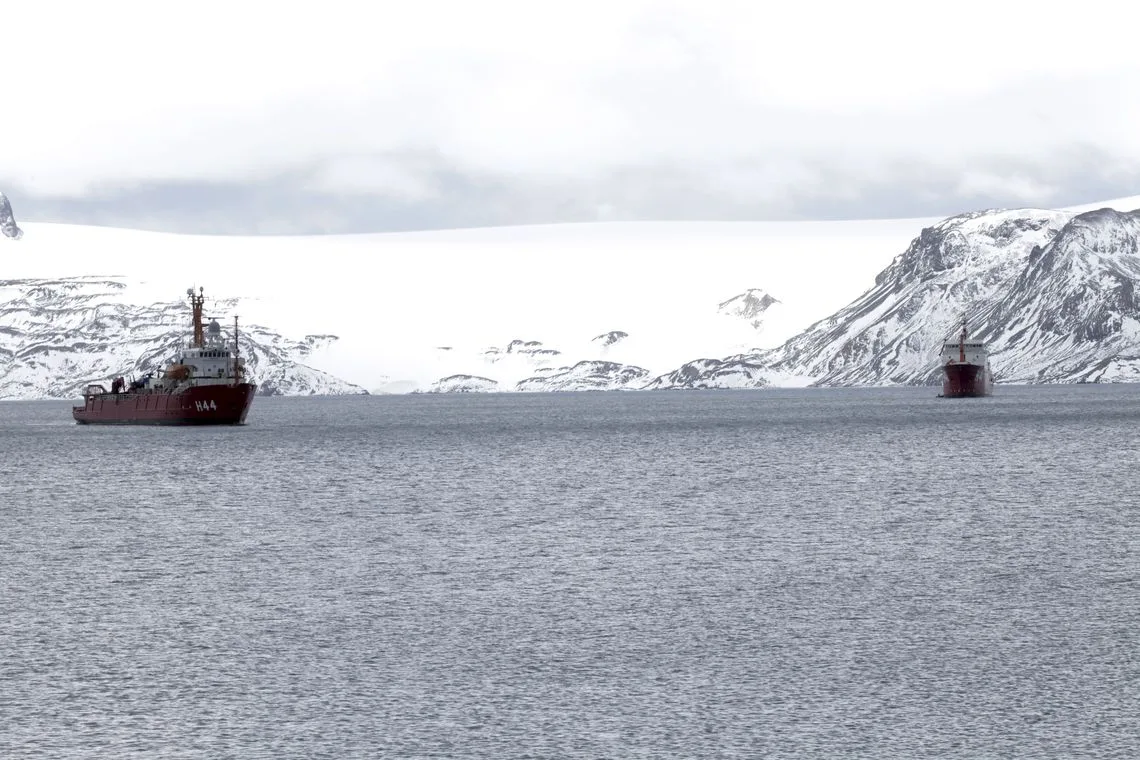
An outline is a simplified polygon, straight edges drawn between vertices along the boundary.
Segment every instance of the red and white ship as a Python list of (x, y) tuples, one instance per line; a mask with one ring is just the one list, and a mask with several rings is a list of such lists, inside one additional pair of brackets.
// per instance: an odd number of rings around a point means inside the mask
[(965, 319), (957, 341), (948, 341), (943, 345), (942, 356), (944, 376), (942, 396), (950, 398), (957, 397), (978, 397), (991, 395), (993, 388), (993, 381), (986, 347), (983, 342), (969, 340)]
[(73, 417), (80, 424), (227, 425), (239, 425), (244, 423), (256, 391), (256, 384), (245, 382), (244, 360), (239, 355), (237, 320), (235, 316), (232, 350), (223, 338), (221, 328), (215, 319), (204, 327), (202, 310), (205, 298), (200, 287), (198, 295), (188, 289), (192, 310), (192, 339), (158, 377), (152, 374), (128, 384), (122, 377), (114, 378), (109, 392), (102, 384), (88, 385), (83, 396), (84, 405), (73, 407)]

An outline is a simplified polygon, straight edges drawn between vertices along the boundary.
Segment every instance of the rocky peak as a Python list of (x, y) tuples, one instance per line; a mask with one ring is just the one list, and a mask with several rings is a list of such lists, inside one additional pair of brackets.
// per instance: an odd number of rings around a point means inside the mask
[(0, 233), (9, 238), (14, 239), (20, 239), (23, 234), (22, 230), (17, 226), (11, 206), (10, 202), (4, 194), (0, 191)]
[(1051, 242), (1044, 258), (1049, 259), (1050, 255), (1063, 252), (1078, 257), (1105, 253), (1116, 255), (1123, 253), (1135, 254), (1137, 250), (1137, 237), (1140, 232), (1140, 211), (1122, 212), (1106, 208), (1080, 214), (1074, 217), (1062, 228)]
[(752, 288), (723, 302), (718, 305), (718, 312), (735, 316), (752, 321), (754, 325), (758, 327), (758, 318), (774, 304), (781, 302), (762, 289)]
[(948, 218), (930, 227), (924, 228), (905, 251), (897, 257), (891, 265), (876, 277), (876, 285), (890, 284), (897, 290), (918, 281), (930, 280), (949, 270), (979, 262), (979, 258), (989, 258), (989, 264), (998, 263), (992, 260), (995, 254), (1010, 253), (1014, 259), (1023, 252), (1025, 242), (1030, 239), (1042, 245), (1050, 240), (1067, 221), (1070, 214), (1059, 211), (1020, 209), (1016, 210), (989, 210), (972, 212)]
[(623, 340), (628, 337), (628, 333), (616, 330), (601, 334), (593, 338), (591, 342), (604, 348), (611, 346)]
[(1103, 347), (1115, 342), (1126, 323), (1135, 324), (1140, 318), (1140, 301), (1137, 297), (1136, 283), (1140, 278), (1140, 211), (1122, 213), (1111, 209), (1100, 209), (1074, 216), (1047, 245), (1035, 248), (1010, 291), (1011, 296), (1002, 301), (994, 316), (997, 322), (1023, 323), (1030, 317), (1041, 340), (1047, 343), (1054, 339), (1075, 349), (1085, 341)]

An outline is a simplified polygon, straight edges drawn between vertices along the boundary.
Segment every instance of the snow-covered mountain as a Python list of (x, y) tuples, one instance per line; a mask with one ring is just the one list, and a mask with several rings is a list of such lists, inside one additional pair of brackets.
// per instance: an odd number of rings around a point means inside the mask
[(581, 361), (571, 366), (541, 372), (516, 384), (515, 390), (528, 392), (543, 391), (620, 390), (631, 390), (643, 387), (651, 374), (648, 370), (635, 366), (605, 361)]
[(699, 365), (655, 379), (653, 387), (691, 388), (711, 386), (726, 372), (740, 377), (743, 385), (754, 387), (800, 380), (822, 385), (935, 384), (940, 378), (939, 353), (942, 342), (954, 335), (965, 317), (972, 337), (987, 341), (996, 378), (1007, 383), (1140, 381), (1140, 300), (1135, 293), (1140, 277), (1140, 211), (1125, 213), (1107, 208), (1092, 211), (994, 210), (959, 215), (923, 229), (906, 250), (875, 278), (875, 285), (855, 301), (774, 349), (728, 357), (706, 368)]
[(0, 191), (0, 232), (6, 237), (13, 239), (18, 239), (22, 237), (23, 233), (21, 229), (17, 226), (10, 202), (4, 194)]
[(653, 379), (642, 388), (648, 390), (682, 390), (707, 389), (761, 388), (771, 385), (769, 368), (754, 357), (742, 355), (720, 359), (700, 359), (687, 363), (679, 368)]
[(603, 351), (629, 337), (627, 332), (618, 330), (614, 330), (602, 334), (595, 337), (591, 340), (591, 344), (596, 346)]
[(770, 294), (761, 289), (751, 288), (746, 291), (720, 303), (718, 307), (718, 312), (727, 316), (743, 319), (756, 330), (762, 330), (764, 324), (766, 313), (769, 309), (780, 302)]
[(875, 278), (875, 285), (852, 303), (762, 357), (763, 362), (775, 370), (810, 376), (821, 385), (922, 384), (933, 382), (939, 370), (937, 358), (943, 341), (956, 332), (965, 314), (973, 336), (986, 338), (982, 323), (989, 308), (1005, 296), (1025, 265), (1032, 249), (1048, 244), (1072, 215), (1056, 211), (1019, 210), (978, 212), (952, 217), (921, 231), (908, 248)]
[[(641, 365), (645, 355), (642, 333), (633, 335), (623, 330), (609, 330), (583, 342), (581, 333), (556, 345), (544, 341), (515, 339), (505, 345), (480, 349), (478, 357), (451, 346), (439, 347), (439, 351), (449, 352), (450, 366), (462, 360), (463, 373), (451, 373), (432, 386), (433, 390), (450, 386), (452, 377), (494, 376), (497, 388), (525, 391), (553, 391), (611, 389), (630, 389), (646, 387), (656, 372)], [(685, 327), (701, 329), (706, 345), (743, 352), (763, 344), (771, 308), (780, 306), (780, 301), (761, 289), (752, 287), (724, 301), (704, 303), (703, 314), (694, 309)], [(746, 380), (726, 376), (705, 380), (701, 387), (731, 387)], [(685, 366), (677, 377), (690, 377), (694, 368)], [(668, 385), (666, 380), (658, 377), (651, 386)], [(460, 390), (467, 391), (465, 381), (461, 381)], [(751, 379), (751, 369), (743, 373)]]
[[(135, 302), (126, 278), (76, 277), (71, 278), (0, 280), (0, 399), (77, 398), (87, 383), (161, 370), (188, 338), (189, 306), (183, 301)], [(334, 335), (310, 335), (293, 340), (259, 324), (246, 324), (239, 329), (239, 343), (251, 377), (263, 395), (331, 394), (362, 393), (363, 389), (303, 363), (309, 356), (337, 340)], [(235, 312), (239, 299), (215, 299), (207, 304), (220, 315)]]
[[(616, 223), (314, 237), (234, 237), (181, 235), (26, 222), (18, 245), (0, 246), (0, 263), (10, 284), (0, 303), (33, 299), (30, 282), (131, 283), (125, 292), (106, 285), (96, 298), (79, 293), (58, 325), (20, 305), (0, 316), (0, 396), (67, 395), (87, 380), (140, 369), (144, 360), (166, 359), (167, 339), (127, 325), (165, 324), (178, 339), (186, 310), (168, 299), (185, 291), (188, 272), (210, 292), (241, 293), (240, 316), (251, 326), (249, 356), (265, 388), (282, 393), (377, 391), (558, 390), (582, 387), (661, 388), (924, 383), (935, 379), (938, 347), (967, 315), (973, 335), (989, 340), (998, 381), (1106, 381), (1133, 378), (1139, 341), (1134, 308), (1136, 215), (1096, 211), (1103, 205), (1125, 212), (1140, 205), (1137, 197), (1084, 208), (977, 212), (941, 220), (757, 223)], [(92, 275), (127, 270), (131, 279)], [(94, 324), (114, 316), (118, 327)], [(283, 335), (313, 335), (296, 341)]]
[[(493, 346), (474, 352), (460, 352), (453, 346), (439, 347), (439, 351), (446, 354), (449, 364), (464, 367), (469, 371), (447, 374), (431, 384), (429, 392), (466, 392), (495, 390), (540, 391), (607, 390), (636, 388), (644, 384), (653, 373), (639, 366), (606, 359), (629, 334), (622, 331), (611, 331), (592, 338), (586, 346), (580, 341), (569, 341), (569, 349), (557, 348), (542, 341), (515, 339), (501, 347)], [(566, 364), (561, 363), (576, 356), (588, 356)]]
[(488, 347), (482, 352), (487, 362), (496, 363), (512, 357), (520, 357), (527, 363), (533, 366), (541, 366), (560, 354), (561, 351), (545, 346), (542, 341), (532, 340), (513, 339), (503, 347), (495, 346)]
[(980, 314), (978, 335), (988, 338), (993, 345), (995, 374), (1009, 382), (1135, 382), (1140, 380), (1140, 297), (1136, 294), (1140, 276), (1140, 211), (1124, 213), (1104, 208), (1075, 216), (1047, 246), (1033, 250), (1022, 273), (988, 314)]
[(457, 374), (437, 380), (427, 389), (426, 393), (455, 393), (494, 392), (500, 390), (498, 382), (490, 378), (461, 374)]

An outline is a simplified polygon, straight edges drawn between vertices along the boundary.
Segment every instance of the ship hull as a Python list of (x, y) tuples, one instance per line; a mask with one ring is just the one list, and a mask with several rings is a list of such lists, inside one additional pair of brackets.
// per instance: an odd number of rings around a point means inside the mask
[(948, 398), (965, 397), (981, 397), (990, 395), (992, 391), (992, 383), (986, 366), (969, 363), (956, 362), (944, 365), (943, 396)]
[(78, 424), (181, 425), (240, 425), (244, 423), (256, 391), (256, 384), (243, 383), (234, 385), (207, 385), (190, 387), (176, 393), (148, 392), (99, 393), (86, 396), (83, 406), (73, 407), (73, 416)]

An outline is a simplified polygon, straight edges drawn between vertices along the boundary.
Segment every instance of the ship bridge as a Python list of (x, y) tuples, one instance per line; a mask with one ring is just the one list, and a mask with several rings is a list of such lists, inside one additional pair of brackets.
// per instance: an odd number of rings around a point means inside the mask
[(231, 346), (223, 334), (221, 326), (216, 319), (211, 319), (208, 325), (203, 324), (202, 309), (205, 297), (190, 290), (186, 291), (191, 298), (193, 331), (191, 340), (170, 362), (162, 378), (148, 379), (146, 387), (152, 390), (171, 390), (178, 387), (213, 385), (228, 385), (241, 382), (244, 375), (244, 360), (239, 356), (237, 318), (235, 317)]
[(192, 368), (192, 377), (203, 380), (216, 379), (225, 381), (234, 378), (233, 365), (234, 355), (222, 334), (221, 325), (212, 319), (205, 331), (205, 335), (200, 345), (191, 345), (184, 350), (177, 363), (187, 365)]
[(967, 363), (982, 365), (988, 361), (988, 353), (984, 342), (965, 340), (967, 341), (948, 341), (943, 344), (942, 353), (942, 363), (957, 362), (963, 361)]

